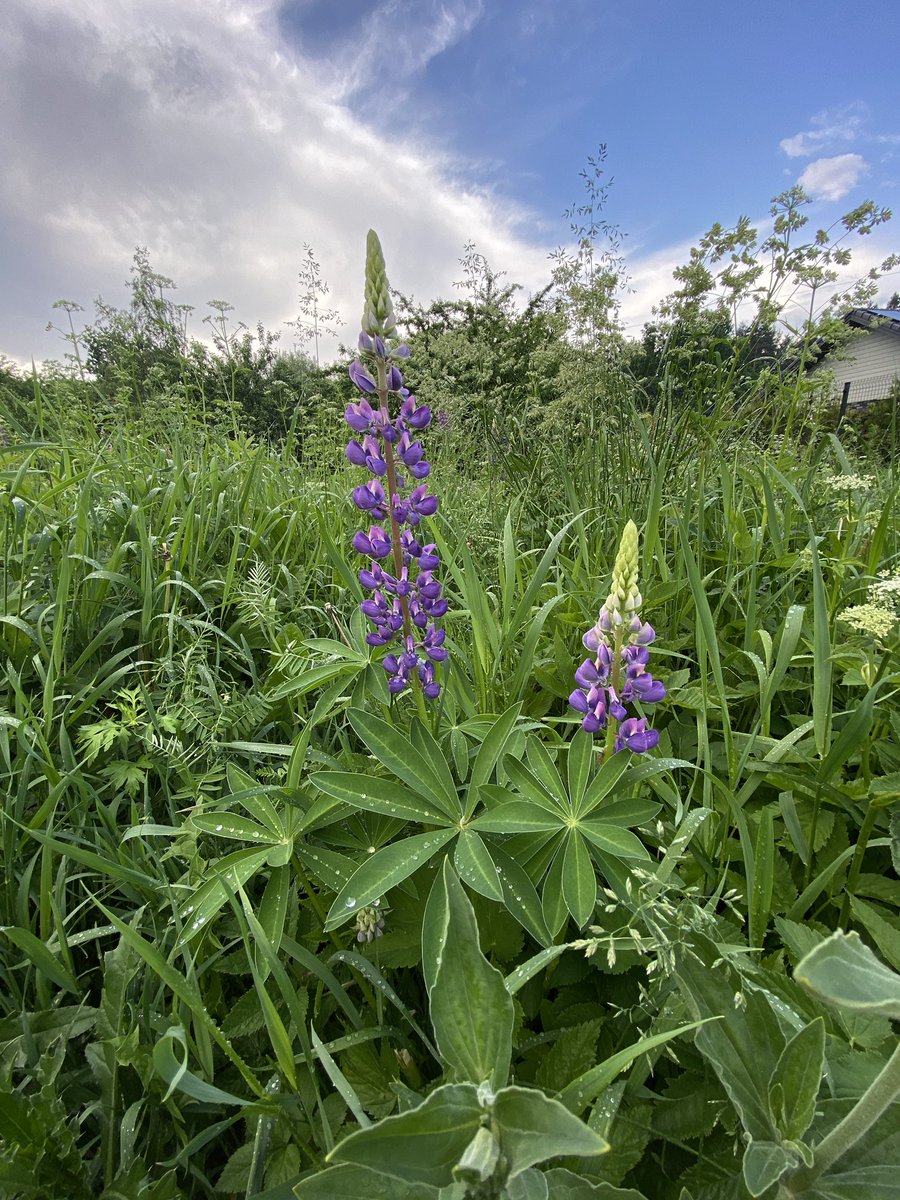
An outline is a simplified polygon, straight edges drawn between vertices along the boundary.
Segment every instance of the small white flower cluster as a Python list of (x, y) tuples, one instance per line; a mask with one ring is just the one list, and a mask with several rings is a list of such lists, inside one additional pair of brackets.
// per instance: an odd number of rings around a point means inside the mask
[(861, 632), (869, 635), (880, 641), (884, 641), (891, 633), (895, 625), (896, 617), (893, 611), (872, 603), (868, 603), (849, 607), (841, 612), (838, 619)]
[(880, 573), (878, 578), (868, 589), (867, 603), (849, 607), (839, 614), (839, 620), (866, 634), (882, 642), (892, 635), (900, 613), (900, 578), (885, 570)]
[(832, 473), (822, 476), (821, 481), (825, 487), (837, 493), (856, 492), (868, 492), (872, 490), (875, 484), (875, 478), (871, 475), (861, 475), (849, 473)]

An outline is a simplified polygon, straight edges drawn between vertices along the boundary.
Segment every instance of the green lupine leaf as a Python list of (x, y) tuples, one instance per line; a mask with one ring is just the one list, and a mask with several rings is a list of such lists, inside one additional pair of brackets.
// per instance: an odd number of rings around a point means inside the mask
[(228, 812), (197, 814), (188, 819), (188, 827), (203, 833), (212, 834), (219, 837), (263, 844), (274, 844), (283, 839), (283, 830), (277, 834), (247, 817)]
[(567, 917), (567, 909), (563, 889), (563, 876), (567, 841), (564, 837), (556, 852), (545, 879), (542, 891), (542, 908), (544, 920), (552, 939), (556, 937), (565, 924)]
[[(816, 1103), (824, 1068), (825, 1040), (824, 1020), (820, 1016), (797, 1032), (784, 1048), (769, 1081), (769, 1096), (773, 1117), (783, 1140), (798, 1141), (810, 1126), (815, 1115)], [(778, 1103), (773, 1098), (773, 1092), (778, 1096)]]
[(798, 963), (793, 976), (800, 984), (819, 998), (844, 1009), (872, 1016), (879, 1015), (900, 1020), (900, 976), (880, 962), (871, 950), (863, 944), (858, 934), (837, 932), (817, 946)]
[(579, 928), (583, 928), (593, 916), (596, 900), (597, 886), (595, 868), (582, 838), (576, 830), (568, 835), (562, 876), (563, 894), (566, 906)]
[(429, 804), (418, 795), (395, 781), (363, 774), (344, 772), (319, 772), (311, 775), (310, 780), (316, 787), (330, 796), (352, 807), (414, 822), (445, 825), (447, 820), (446, 814), (438, 808)]
[(561, 1103), (536, 1090), (511, 1086), (502, 1089), (497, 1096), (493, 1108), (494, 1119), (499, 1126), (502, 1151), (509, 1163), (510, 1179), (537, 1163), (564, 1155), (593, 1156), (609, 1151), (608, 1143), (574, 1115)]
[(650, 856), (643, 844), (635, 834), (618, 825), (608, 825), (600, 821), (581, 821), (578, 827), (581, 832), (593, 845), (606, 854), (619, 858), (649, 860)]
[(562, 815), (556, 815), (535, 804), (519, 800), (510, 800), (509, 802), (490, 811), (472, 821), (469, 827), (485, 832), (514, 834), (519, 833), (553, 831), (563, 827)]
[(567, 753), (567, 776), (569, 796), (576, 812), (580, 811), (580, 806), (590, 773), (594, 749), (594, 738), (583, 730), (579, 730), (570, 743)]
[(521, 707), (521, 703), (516, 703), (504, 712), (493, 724), (484, 739), (477, 754), (472, 768), (469, 785), (469, 796), (467, 804), (467, 813), (473, 812), (477, 796), (477, 789), (483, 784), (487, 783), (496, 765), (503, 753), (515, 726)]
[(428, 765), (435, 781), (440, 786), (442, 795), (448, 806), (455, 810), (457, 803), (457, 790), (452, 771), (439, 745), (430, 731), (417, 717), (411, 721), (410, 740), (416, 750)]
[(325, 930), (329, 931), (354, 918), (357, 912), (413, 874), (456, 835), (456, 829), (445, 829), (413, 836), (387, 846), (363, 862), (335, 898), (327, 917)]
[(490, 852), (497, 869), (503, 891), (505, 905), (510, 914), (543, 946), (548, 946), (552, 939), (544, 920), (541, 902), (529, 875), (517, 861), (497, 846), (491, 846)]
[(503, 892), (496, 868), (483, 841), (472, 828), (466, 828), (460, 834), (456, 843), (454, 859), (458, 872), (465, 883), (484, 896), (499, 903), (503, 903)]
[(226, 903), (229, 895), (245, 885), (268, 860), (269, 849), (248, 848), (229, 854), (212, 864), (206, 879), (182, 908), (180, 916), (184, 924), (176, 942), (176, 948), (181, 948), (204, 931), (211, 921)]
[(645, 824), (654, 819), (661, 809), (661, 805), (658, 801), (648, 798), (631, 798), (614, 801), (604, 804), (594, 819), (605, 825), (619, 825), (625, 827), (631, 827)]
[(475, 1086), (470, 1084), (449, 1084), (436, 1089), (422, 1104), (407, 1112), (386, 1118), (376, 1124), (352, 1134), (338, 1145), (327, 1157), (337, 1163), (351, 1163), (410, 1184), (424, 1184), (434, 1187), (445, 1187), (453, 1183), (452, 1172), (481, 1123), (482, 1110)]
[(357, 869), (357, 864), (347, 856), (325, 847), (304, 845), (298, 842), (294, 848), (295, 854), (311, 874), (328, 890), (337, 893), (343, 889)]
[(454, 821), (463, 815), (458, 796), (454, 792), (452, 797), (445, 794), (445, 786), (441, 778), (436, 775), (427, 761), (416, 751), (411, 742), (386, 722), (362, 710), (352, 709), (347, 713), (352, 727), (374, 756), (417, 794), (438, 808)]
[(526, 743), (526, 754), (529, 768), (541, 786), (567, 813), (571, 814), (571, 806), (567, 792), (558, 770), (548, 749), (536, 736), (530, 736)]
[(507, 757), (504, 762), (504, 770), (516, 786), (517, 791), (491, 784), (483, 785), (480, 789), (481, 796), (492, 812), (503, 806), (513, 802), (525, 802), (530, 803), (561, 820), (565, 819), (566, 814), (557, 801), (550, 797), (527, 768), (514, 759)]
[(272, 868), (258, 911), (258, 920), (272, 946), (277, 950), (281, 943), (291, 890), (293, 874), (288, 863)]
[(439, 1052), (457, 1077), (480, 1084), (488, 1080), (493, 1090), (505, 1083), (509, 1069), (514, 1011), (512, 998), (507, 991), (502, 974), (487, 962), (480, 950), (478, 930), (473, 909), (449, 862), (445, 860), (442, 871), (433, 886), (445, 893), (446, 899), (436, 909), (446, 915), (443, 928), (432, 926), (432, 935), (437, 938), (436, 947), (428, 952), (429, 960), (439, 963), (429, 998), (432, 1023)]
[(626, 751), (620, 751), (607, 758), (603, 763), (591, 781), (584, 796), (578, 811), (580, 816), (587, 814), (599, 805), (606, 796), (610, 794), (633, 761), (633, 755)]

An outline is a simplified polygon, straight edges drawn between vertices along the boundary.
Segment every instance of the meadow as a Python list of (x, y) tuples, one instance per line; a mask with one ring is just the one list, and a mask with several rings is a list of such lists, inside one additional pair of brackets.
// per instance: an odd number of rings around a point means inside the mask
[[(401, 351), (382, 265), (370, 249), (358, 382), (224, 325), (213, 352), (183, 342), (163, 282), (138, 258), (132, 309), (105, 315), (73, 341), (73, 360), (32, 378), (3, 373), (0, 775), (3, 789), (0, 901), (0, 1195), (156, 1200), (203, 1197), (572, 1200), (887, 1200), (898, 1196), (900, 1050), (890, 1022), (900, 1019), (900, 665), (897, 661), (900, 564), (896, 463), (888, 433), (871, 445), (834, 420), (801, 357), (759, 353), (758, 329), (740, 334), (692, 277), (637, 353), (615, 337), (609, 275), (585, 240), (557, 297), (519, 309), (472, 250), (470, 299), (416, 313), (395, 296), (410, 354)], [(428, 673), (384, 670), (358, 571), (393, 561), (353, 542), (373, 522), (350, 499), (369, 476), (345, 454), (347, 405), (404, 402), (396, 368), (434, 415), (420, 430), (438, 508), (408, 529), (434, 550), (447, 607)], [(651, 667), (665, 695), (616, 717), (613, 696), (596, 733), (569, 702), (589, 631), (617, 593), (622, 613), (652, 624)], [(392, 536), (391, 510), (366, 503)]]

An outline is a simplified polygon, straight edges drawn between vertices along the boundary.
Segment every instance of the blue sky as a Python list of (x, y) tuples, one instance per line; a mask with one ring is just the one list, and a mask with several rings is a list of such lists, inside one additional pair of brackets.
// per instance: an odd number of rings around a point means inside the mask
[[(6, 151), (0, 189), (0, 352), (22, 362), (62, 353), (58, 336), (43, 332), (53, 300), (66, 295), (90, 308), (95, 295), (120, 302), (134, 246), (147, 245), (154, 266), (179, 282), (178, 298), (196, 306), (194, 329), (200, 335), (205, 301), (224, 296), (242, 321), (281, 330), (294, 315), (302, 243), (312, 243), (350, 339), (357, 309), (365, 230), (372, 224), (381, 234), (394, 284), (422, 300), (449, 294), (467, 240), (528, 291), (547, 281), (547, 254), (569, 237), (563, 210), (583, 197), (578, 172), (603, 141), (612, 185), (605, 216), (623, 230), (633, 290), (623, 300), (623, 320), (633, 335), (671, 285), (671, 271), (713, 221), (765, 220), (770, 196), (801, 179), (816, 198), (810, 222), (825, 224), (869, 196), (900, 211), (900, 109), (894, 97), (900, 16), (889, 4), (853, 14), (834, 0), (781, 2), (556, 0), (79, 0), (6, 0), (0, 20), (0, 134)], [(857, 264), (866, 268), (900, 243), (897, 219), (862, 245)], [(885, 295), (900, 287), (896, 274), (882, 284)]]

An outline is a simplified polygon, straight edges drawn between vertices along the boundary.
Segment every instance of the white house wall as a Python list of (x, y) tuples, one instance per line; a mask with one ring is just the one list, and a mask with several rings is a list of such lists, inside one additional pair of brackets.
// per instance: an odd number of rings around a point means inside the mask
[(827, 369), (834, 374), (834, 395), (840, 398), (845, 382), (851, 382), (849, 403), (872, 400), (886, 397), (894, 380), (900, 377), (900, 335), (887, 329), (875, 329), (856, 339), (844, 351), (845, 357), (838, 358), (826, 357), (815, 368), (816, 374)]

